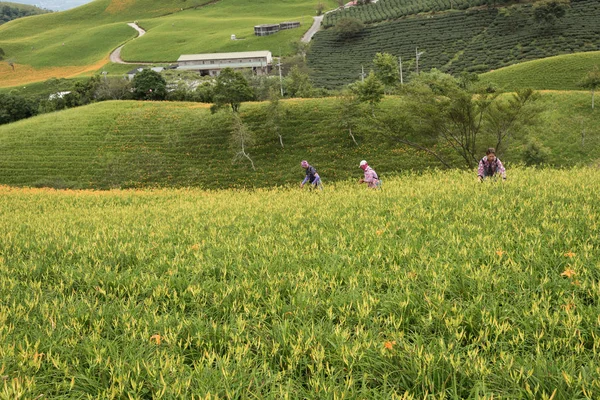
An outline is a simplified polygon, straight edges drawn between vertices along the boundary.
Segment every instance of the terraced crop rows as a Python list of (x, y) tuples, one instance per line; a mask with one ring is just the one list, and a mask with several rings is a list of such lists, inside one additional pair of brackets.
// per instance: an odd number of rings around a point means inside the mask
[(599, 50), (600, 26), (597, 21), (600, 17), (600, 3), (592, 0), (572, 1), (571, 7), (566, 16), (560, 20), (552, 31), (548, 31), (533, 23), (531, 5), (525, 5), (500, 11), (496, 9), (451, 13), (399, 20), (366, 27), (362, 33), (352, 39), (342, 40), (331, 29), (320, 32), (316, 35), (307, 61), (314, 71), (312, 78), (317, 85), (333, 88), (358, 80), (362, 65), (368, 70), (376, 52), (387, 52), (403, 58), (407, 73), (414, 71), (415, 48), (425, 52), (419, 62), (422, 71), (435, 67), (445, 72), (456, 73), (465, 71), (481, 73), (523, 61), (567, 53)]

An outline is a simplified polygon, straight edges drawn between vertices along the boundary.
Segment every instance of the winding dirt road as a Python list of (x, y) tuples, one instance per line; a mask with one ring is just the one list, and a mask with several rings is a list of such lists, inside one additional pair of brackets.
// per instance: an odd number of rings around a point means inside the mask
[[(124, 46), (125, 45), (121, 45), (121, 46), (114, 50), (110, 55), (110, 61), (114, 63), (123, 64), (147, 65), (151, 65), (153, 63), (135, 62), (127, 62), (122, 60), (121, 55), (121, 51)], [(144, 35), (147, 32), (144, 30), (135, 23), (128, 23), (129, 26), (133, 28), (138, 32), (138, 36), (131, 40), (134, 40)]]

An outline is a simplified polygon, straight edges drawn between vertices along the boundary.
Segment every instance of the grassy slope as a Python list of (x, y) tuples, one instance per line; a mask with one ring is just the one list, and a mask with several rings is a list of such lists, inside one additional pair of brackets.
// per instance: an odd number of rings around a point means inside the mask
[[(123, 58), (127, 60), (171, 61), (177, 59), (181, 54), (229, 51), (269, 50), (276, 54), (288, 54), (291, 50), (290, 43), (299, 40), (312, 23), (312, 17), (315, 13), (315, 2), (311, 0), (261, 0), (249, 2), (245, 0), (222, 0), (215, 4), (195, 10), (190, 10), (172, 15), (164, 18), (139, 21), (149, 33), (142, 38), (125, 46), (122, 53)], [(276, 23), (295, 19), (301, 22), (301, 27), (285, 31), (266, 37), (254, 37), (254, 25), (266, 23)], [(245, 40), (230, 41), (231, 33)], [(334, 0), (326, 0), (325, 4), (330, 7), (334, 6)], [(176, 45), (164, 45), (168, 43)]]
[[(223, 115), (211, 115), (205, 105), (190, 103), (108, 102), (41, 116), (0, 127), (0, 183), (15, 185), (38, 185), (88, 187), (199, 186), (214, 188), (234, 186), (268, 186), (293, 183), (302, 178), (302, 171), (298, 165), (300, 159), (307, 159), (316, 165), (326, 182), (360, 177), (357, 161), (367, 158), (383, 176), (409, 169), (421, 170), (439, 165), (434, 159), (410, 149), (404, 149), (385, 139), (373, 135), (367, 127), (354, 131), (361, 146), (356, 147), (346, 133), (338, 127), (337, 104), (335, 99), (315, 99), (303, 101), (285, 101), (286, 118), (282, 126), (285, 148), (280, 148), (277, 136), (264, 132), (265, 104), (250, 104), (243, 107), (243, 118), (257, 137), (257, 144), (248, 150), (258, 168), (255, 173), (245, 162), (232, 164), (232, 153), (228, 143), (228, 123)], [(541, 102), (546, 109), (537, 128), (532, 134), (553, 151), (548, 162), (558, 166), (594, 163), (600, 148), (600, 114), (591, 112), (589, 93), (585, 92), (544, 93)], [(523, 141), (515, 138), (501, 157), (506, 162), (520, 162), (523, 152)], [(390, 112), (401, 105), (398, 99), (387, 99), (384, 107)], [(585, 143), (581, 145), (581, 131), (585, 130)], [(490, 144), (484, 139), (480, 145), (482, 150)]]
[[(0, 86), (9, 86), (56, 77), (65, 77), (98, 70), (108, 62), (106, 58), (113, 49), (138, 34), (125, 23), (138, 20), (149, 34), (125, 46), (122, 55), (125, 59), (144, 61), (174, 61), (183, 53), (254, 50), (268, 49), (277, 55), (280, 50), (289, 54), (290, 42), (298, 40), (311, 23), (315, 4), (310, 0), (297, 2), (273, 0), (264, 0), (260, 3), (237, 0), (222, 0), (211, 7), (192, 9), (211, 0), (170, 0), (166, 1), (150, 0), (97, 0), (86, 5), (68, 11), (12, 21), (0, 27), (0, 47), (4, 49), (9, 59), (16, 63), (16, 71), (12, 71), (6, 63), (0, 64)], [(303, 28), (286, 31), (270, 37), (260, 38), (253, 36), (253, 25), (284, 20), (297, 19), (302, 20)], [(229, 39), (232, 32), (247, 39), (233, 42)], [(328, 0), (328, 5), (333, 5), (333, 0)]]
[(383, 192), (370, 192), (353, 184), (340, 184), (321, 195), (293, 190), (204, 192), (197, 190), (79, 192), (0, 188), (0, 352), (5, 380), (3, 398), (205, 398), (209, 398), (406, 399), (441, 398), (550, 399), (599, 398), (598, 371), (599, 237), (598, 233), (600, 173), (592, 169), (569, 171), (515, 170), (506, 184), (479, 184), (467, 173), (430, 174), (389, 179)]
[(579, 89), (578, 84), (588, 72), (595, 66), (600, 66), (600, 52), (589, 52), (558, 56), (522, 63), (507, 67), (480, 75), (482, 79), (496, 83), (501, 88), (507, 90), (514, 90), (518, 88), (529, 87), (539, 90), (546, 89), (553, 90), (575, 90)]

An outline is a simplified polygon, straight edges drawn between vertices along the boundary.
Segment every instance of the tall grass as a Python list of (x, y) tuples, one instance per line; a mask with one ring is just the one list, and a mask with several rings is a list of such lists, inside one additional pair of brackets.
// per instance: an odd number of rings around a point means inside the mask
[(506, 182), (477, 183), (472, 173), (455, 172), (386, 179), (383, 191), (369, 191), (352, 182), (328, 185), (324, 192), (312, 193), (291, 189), (211, 192), (184, 190), (85, 192), (0, 188), (0, 394), (4, 398), (206, 398), (495, 398), (598, 398), (600, 394), (598, 343), (599, 271), (598, 238), (600, 173), (592, 169), (554, 170), (512, 169)]

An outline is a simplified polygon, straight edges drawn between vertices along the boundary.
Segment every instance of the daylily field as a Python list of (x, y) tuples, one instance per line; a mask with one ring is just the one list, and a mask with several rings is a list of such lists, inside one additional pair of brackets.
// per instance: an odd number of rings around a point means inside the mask
[(382, 191), (371, 191), (350, 181), (327, 185), (322, 193), (291, 188), (247, 191), (203, 191), (195, 189), (131, 191), (64, 191), (0, 187), (0, 399), (167, 398), (298, 398), (321, 399), (364, 398), (598, 399), (600, 395), (599, 170), (585, 168), (569, 170), (509, 169), (508, 181), (478, 183), (472, 172), (442, 172), (386, 178)]

